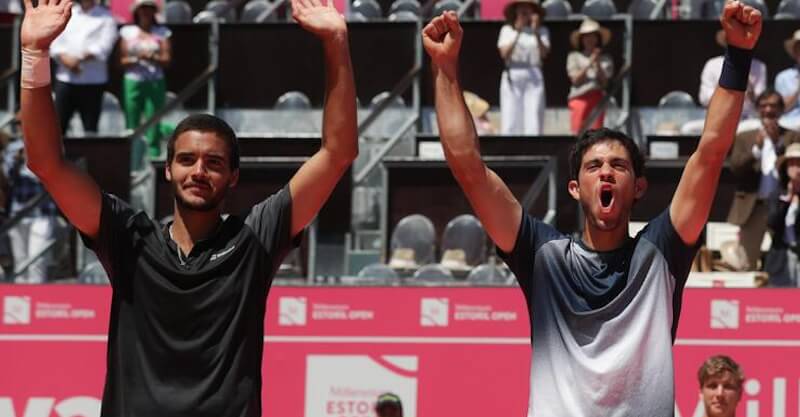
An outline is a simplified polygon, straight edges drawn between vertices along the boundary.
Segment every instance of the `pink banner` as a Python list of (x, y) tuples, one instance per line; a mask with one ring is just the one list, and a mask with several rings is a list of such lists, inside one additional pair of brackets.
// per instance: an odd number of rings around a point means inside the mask
[[(525, 416), (530, 358), (527, 310), (520, 291), (513, 288), (335, 288), (276, 287), (271, 290), (267, 309), (264, 365), (264, 415), (307, 417), (372, 417), (373, 400), (383, 391), (397, 392), (403, 400), (406, 417), (465, 416)], [(110, 288), (89, 286), (0, 286), (0, 304), (3, 312), (0, 334), (0, 417), (97, 417), (99, 410), (105, 370), (105, 346), (109, 310)], [(738, 415), (746, 417), (794, 417), (800, 413), (800, 290), (687, 289), (675, 353), (678, 416), (702, 417), (695, 371), (709, 355), (723, 353), (734, 357), (743, 367), (748, 378)]]

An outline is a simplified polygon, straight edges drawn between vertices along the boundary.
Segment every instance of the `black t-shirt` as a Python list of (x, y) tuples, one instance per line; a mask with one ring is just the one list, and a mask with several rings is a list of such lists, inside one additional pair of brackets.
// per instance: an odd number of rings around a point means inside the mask
[(291, 194), (286, 187), (251, 209), (246, 217), (229, 215), (209, 239), (196, 243), (189, 255), (181, 257), (166, 228), (142, 212), (135, 212), (125, 202), (110, 194), (103, 194), (100, 226), (97, 239), (92, 241), (84, 236), (84, 241), (97, 255), (109, 275), (113, 289), (107, 356), (107, 371), (101, 417), (205, 417), (261, 416), (261, 375), (264, 317), (267, 294), (275, 272), (285, 254), (300, 241), (291, 237)]

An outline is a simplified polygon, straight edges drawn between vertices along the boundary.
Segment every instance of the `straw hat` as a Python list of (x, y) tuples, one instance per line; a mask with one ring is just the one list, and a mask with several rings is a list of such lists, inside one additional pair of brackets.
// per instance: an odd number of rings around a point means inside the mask
[(154, 7), (157, 11), (159, 8), (158, 3), (154, 0), (136, 0), (131, 6), (130, 10), (132, 11), (130, 12), (135, 14), (137, 9), (144, 6)]
[(794, 48), (797, 42), (800, 41), (800, 30), (796, 30), (791, 38), (787, 39), (784, 43), (784, 47), (789, 56), (796, 60), (796, 54), (795, 56)]
[(602, 46), (607, 45), (611, 38), (611, 31), (603, 27), (596, 21), (587, 17), (582, 22), (579, 28), (571, 33), (570, 37), (570, 41), (573, 47), (577, 49), (579, 48), (580, 37), (587, 34), (598, 33), (601, 38), (601, 42)]
[(474, 117), (481, 117), (487, 113), (490, 108), (489, 103), (474, 93), (469, 91), (465, 91), (463, 93), (466, 105), (470, 113)]
[(776, 164), (779, 171), (783, 171), (786, 161), (790, 159), (800, 159), (800, 142), (795, 142), (788, 145), (783, 155), (777, 158)]
[(516, 17), (516, 9), (518, 5), (523, 4), (528, 4), (532, 5), (534, 9), (534, 13), (538, 14), (543, 18), (546, 14), (545, 10), (542, 7), (538, 0), (511, 0), (504, 8), (504, 14), (505, 18), (508, 23), (513, 24)]

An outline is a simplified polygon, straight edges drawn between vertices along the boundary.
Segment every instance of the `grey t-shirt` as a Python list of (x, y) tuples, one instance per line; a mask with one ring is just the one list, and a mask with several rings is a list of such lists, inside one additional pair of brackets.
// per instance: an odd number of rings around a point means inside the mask
[(677, 327), (683, 289), (696, 249), (685, 244), (675, 230), (667, 210), (650, 222), (646, 228), (616, 251), (600, 252), (591, 250), (582, 243), (527, 215), (523, 218), (515, 246), (511, 253), (501, 254), (515, 274), (524, 293), (531, 316), (533, 355), (528, 416), (541, 417), (643, 417), (673, 416), (674, 404), (672, 345)]

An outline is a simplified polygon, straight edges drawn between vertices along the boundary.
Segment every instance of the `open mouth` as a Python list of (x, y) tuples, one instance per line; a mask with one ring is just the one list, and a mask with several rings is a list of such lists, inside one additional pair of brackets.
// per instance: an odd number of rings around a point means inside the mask
[(613, 191), (609, 188), (602, 188), (600, 194), (600, 199), (601, 207), (605, 209), (610, 208), (612, 204), (614, 199), (614, 195)]

